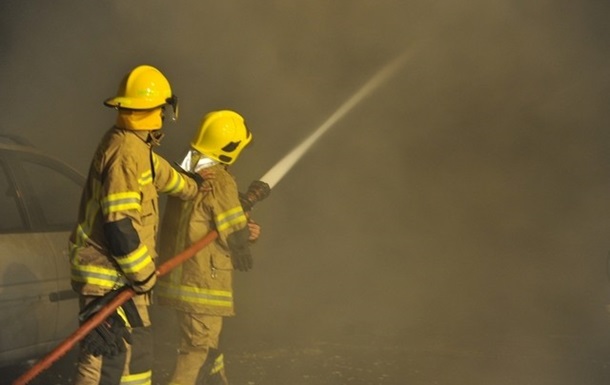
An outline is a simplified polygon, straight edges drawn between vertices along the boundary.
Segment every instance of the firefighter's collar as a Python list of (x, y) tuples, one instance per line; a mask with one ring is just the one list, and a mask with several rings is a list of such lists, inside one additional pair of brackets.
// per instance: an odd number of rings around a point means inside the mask
[(151, 146), (155, 146), (159, 145), (160, 141), (161, 140), (156, 140), (152, 136), (152, 131), (136, 131), (123, 128), (116, 126), (118, 129), (122, 130), (127, 133), (131, 134), (137, 137), (145, 143)]
[(216, 165), (217, 163), (216, 161), (210, 158), (206, 157), (197, 151), (193, 150), (189, 150), (184, 158), (180, 164), (180, 167), (185, 170), (191, 172), (197, 172), (202, 169), (210, 167)]

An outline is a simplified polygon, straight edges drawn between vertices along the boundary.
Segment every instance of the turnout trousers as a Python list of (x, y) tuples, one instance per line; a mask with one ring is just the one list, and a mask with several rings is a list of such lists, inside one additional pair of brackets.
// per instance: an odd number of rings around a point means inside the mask
[(180, 329), (180, 343), (174, 372), (169, 385), (228, 385), (224, 367), (224, 357), (218, 349), (223, 320), (222, 316), (215, 316), (177, 311), (177, 318)]
[[(113, 357), (94, 356), (80, 349), (74, 385), (152, 385), (153, 339), (148, 308), (149, 302), (148, 293), (144, 295), (137, 295), (133, 297), (134, 302), (144, 325), (143, 327), (130, 328), (132, 341), (131, 345), (126, 342), (126, 351)], [(96, 297), (81, 297), (81, 305), (84, 305)]]

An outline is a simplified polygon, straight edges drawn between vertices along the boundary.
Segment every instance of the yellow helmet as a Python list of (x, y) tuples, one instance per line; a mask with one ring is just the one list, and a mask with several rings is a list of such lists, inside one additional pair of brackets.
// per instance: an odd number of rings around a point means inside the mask
[(203, 118), (199, 129), (191, 142), (191, 147), (206, 156), (221, 163), (228, 164), (232, 164), (238, 157), (240, 153), (252, 140), (252, 136), (245, 124), (243, 117), (234, 111), (228, 110), (220, 110), (208, 113)]
[(157, 108), (169, 104), (173, 107), (174, 115), (177, 116), (178, 101), (176, 96), (172, 94), (171, 88), (168, 80), (159, 70), (154, 67), (147, 65), (141, 65), (136, 67), (125, 76), (120, 85), (116, 96), (103, 101), (105, 105), (110, 107), (134, 110), (147, 110)]

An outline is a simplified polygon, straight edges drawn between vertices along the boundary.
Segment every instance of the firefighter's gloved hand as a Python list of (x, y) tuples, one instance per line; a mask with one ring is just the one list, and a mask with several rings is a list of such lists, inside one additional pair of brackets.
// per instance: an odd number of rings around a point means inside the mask
[[(121, 353), (126, 350), (125, 342), (131, 344), (132, 340), (128, 324), (131, 328), (144, 326), (143, 320), (140, 316), (136, 305), (132, 298), (125, 302), (98, 326), (87, 334), (81, 343), (84, 350), (95, 356), (113, 356)], [(79, 314), (79, 320), (82, 324), (96, 315), (102, 308), (112, 302), (123, 290), (119, 289), (97, 298), (84, 307)], [(119, 313), (124, 314), (124, 318)]]
[(139, 281), (132, 281), (129, 286), (138, 294), (142, 294), (150, 292), (154, 287), (157, 281), (157, 276), (156, 272), (152, 274), (149, 277), (143, 281), (137, 282)]
[(253, 259), (251, 253), (232, 253), (232, 262), (233, 266), (236, 270), (243, 271), (247, 271), (253, 268)]
[(131, 335), (122, 317), (116, 312), (115, 312), (93, 330), (86, 335), (82, 342), (83, 349), (94, 356), (103, 356), (110, 357), (115, 356), (126, 351), (126, 347), (125, 342), (132, 344)]
[(247, 226), (239, 230), (232, 233), (227, 236), (227, 242), (230, 252), (234, 269), (241, 271), (247, 271), (253, 268), (253, 260), (249, 245), (248, 239), (250, 234)]

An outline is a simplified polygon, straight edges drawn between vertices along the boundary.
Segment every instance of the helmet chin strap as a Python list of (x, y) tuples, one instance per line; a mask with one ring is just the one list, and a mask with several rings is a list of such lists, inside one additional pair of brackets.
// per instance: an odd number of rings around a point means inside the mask
[(165, 133), (160, 130), (154, 130), (149, 133), (147, 142), (152, 146), (159, 146), (161, 142), (161, 141), (165, 135)]
[(185, 170), (191, 172), (197, 172), (205, 168), (210, 167), (218, 163), (214, 160), (209, 158), (195, 150), (189, 150), (180, 164), (180, 167)]

